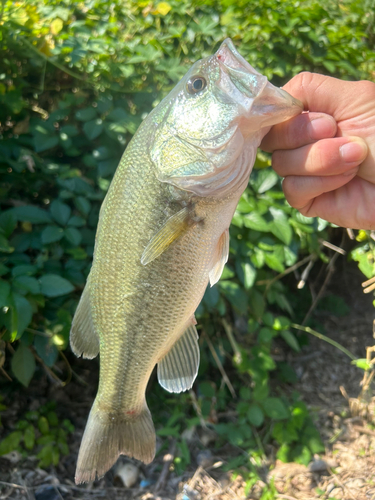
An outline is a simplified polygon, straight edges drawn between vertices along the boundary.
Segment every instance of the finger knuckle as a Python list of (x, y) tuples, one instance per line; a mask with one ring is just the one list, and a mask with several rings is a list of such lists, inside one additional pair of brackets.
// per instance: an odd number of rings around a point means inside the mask
[(357, 89), (359, 95), (365, 95), (367, 99), (371, 100), (375, 100), (375, 83), (367, 80), (362, 80), (364, 81), (355, 82), (356, 87), (356, 91)]

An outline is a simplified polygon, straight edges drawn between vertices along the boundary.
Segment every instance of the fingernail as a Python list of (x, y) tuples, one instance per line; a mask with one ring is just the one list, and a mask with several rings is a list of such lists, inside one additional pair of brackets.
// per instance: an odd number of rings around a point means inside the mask
[(320, 116), (313, 119), (308, 125), (308, 132), (312, 140), (317, 140), (334, 136), (336, 132), (336, 123), (334, 119), (328, 116)]
[(345, 144), (340, 147), (340, 155), (343, 161), (347, 163), (362, 162), (365, 158), (367, 154), (367, 146), (365, 142), (361, 140), (357, 141), (353, 141)]

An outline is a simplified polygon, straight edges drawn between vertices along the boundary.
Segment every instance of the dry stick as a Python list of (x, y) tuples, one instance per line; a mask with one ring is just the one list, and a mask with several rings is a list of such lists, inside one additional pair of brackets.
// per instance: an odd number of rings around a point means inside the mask
[(314, 264), (314, 262), (315, 261), (311, 260), (303, 271), (301, 275), (300, 281), (299, 281), (297, 285), (297, 289), (303, 289), (306, 283), (306, 281), (308, 278), (310, 272)]
[(343, 255), (346, 255), (347, 252), (343, 249), (325, 240), (323, 240), (319, 239), (319, 243), (320, 243), (324, 246), (334, 251)]
[[(372, 284), (372, 285), (364, 289), (363, 291), (365, 294), (369, 293), (375, 289), (375, 283)], [(363, 284), (362, 285), (363, 287)]]
[(303, 321), (302, 320), (302, 325), (304, 325), (307, 321), (314, 310), (317, 304), (324, 292), (329, 282), (334, 271), (334, 264), (336, 260), (340, 254), (339, 253), (335, 253), (329, 263), (328, 266), (327, 270), (327, 274), (322, 286), (319, 291), (312, 303)]
[(354, 240), (355, 239), (355, 235), (353, 230), (351, 228), (347, 228), (346, 230), (348, 235), (351, 240)]
[(221, 373), (224, 381), (232, 395), (234, 399), (237, 397), (234, 388), (231, 383), (228, 377), (218, 356), (211, 341), (208, 336), (209, 335), (205, 335), (205, 338), (210, 350), (213, 357), (214, 358)]
[(256, 282), (257, 285), (267, 285), (267, 289), (275, 282), (277, 281), (286, 275), (290, 273), (299, 268), (299, 267), (312, 260), (316, 260), (317, 256), (314, 254), (310, 254), (310, 255), (288, 268), (287, 269), (270, 280), (261, 280)]
[(235, 354), (236, 361), (239, 363), (241, 362), (242, 356), (240, 349), (233, 335), (232, 330), (232, 329), (225, 319), (223, 319), (222, 322), (225, 331)]
[(352, 495), (351, 491), (347, 489), (347, 487), (343, 484), (338, 475), (335, 475), (332, 471), (332, 469), (328, 468), (328, 472), (333, 476), (339, 485), (343, 489), (344, 493), (346, 491), (352, 499), (352, 500), (356, 500), (356, 498)]
[(164, 462), (162, 470), (158, 480), (155, 487), (155, 493), (156, 493), (164, 487), (169, 473), (169, 469), (171, 464), (173, 461), (175, 456), (176, 446), (175, 440), (173, 440), (170, 446), (170, 448), (168, 452), (163, 458), (163, 462)]
[(191, 390), (190, 389), (189, 394), (192, 400), (193, 405), (200, 420), (201, 426), (206, 429), (208, 428), (204, 419), (200, 408), (195, 394), (193, 390)]
[(277, 494), (276, 497), (277, 498), (288, 500), (299, 500), (294, 497), (288, 496), (290, 495), (281, 494)]
[(362, 283), (362, 287), (367, 287), (367, 286), (372, 284), (375, 283), (375, 276), (366, 281)]
[(352, 425), (352, 428), (357, 431), (363, 434), (366, 434), (371, 436), (375, 436), (375, 431), (373, 431), (364, 427), (355, 425)]
[(0, 367), (0, 370), (3, 375), (8, 379), (8, 381), (12, 382), (13, 381), (11, 377), (8, 374), (3, 367)]

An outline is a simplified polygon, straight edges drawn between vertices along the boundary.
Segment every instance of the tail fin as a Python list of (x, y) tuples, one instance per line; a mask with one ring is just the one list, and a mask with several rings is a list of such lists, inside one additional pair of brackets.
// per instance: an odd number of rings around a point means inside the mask
[(113, 466), (120, 454), (128, 455), (149, 464), (155, 456), (155, 432), (150, 412), (145, 402), (144, 409), (130, 420), (121, 420), (97, 408), (94, 401), (84, 433), (78, 457), (75, 480), (76, 484), (92, 481), (103, 476)]

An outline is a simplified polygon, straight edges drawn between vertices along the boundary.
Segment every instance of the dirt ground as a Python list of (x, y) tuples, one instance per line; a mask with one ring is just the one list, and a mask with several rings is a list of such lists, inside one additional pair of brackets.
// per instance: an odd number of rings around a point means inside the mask
[[(262, 480), (245, 493), (245, 484), (241, 477), (233, 478), (231, 474), (221, 472), (220, 465), (228, 459), (228, 450), (222, 450), (221, 455), (207, 447), (207, 453), (194, 458), (189, 470), (179, 477), (170, 467), (173, 454), (173, 442), (168, 454), (161, 456), (147, 467), (133, 464), (125, 460), (101, 480), (89, 485), (77, 487), (73, 481), (75, 464), (81, 437), (96, 385), (97, 369), (85, 376), (93, 378), (92, 389), (82, 390), (82, 386), (73, 383), (64, 389), (57, 388), (48, 381), (32, 386), (32, 404), (29, 391), (20, 391), (2, 414), (3, 423), (14, 420), (33, 404), (43, 404), (49, 397), (57, 400), (59, 412), (74, 422), (76, 429), (70, 444), (71, 454), (60, 461), (59, 465), (48, 472), (36, 468), (37, 458), (22, 459), (16, 452), (0, 458), (0, 499), (54, 500), (91, 499), (102, 498), (112, 500), (199, 500), (260, 499), (266, 482), (273, 481), (277, 491), (275, 498), (287, 500), (331, 499), (356, 500), (375, 499), (375, 400), (371, 400), (373, 393), (367, 392), (367, 399), (358, 399), (363, 371), (353, 366), (345, 355), (334, 347), (312, 336), (309, 346), (296, 356), (290, 353), (281, 354), (294, 368), (300, 380), (292, 389), (297, 390), (314, 415), (326, 447), (325, 455), (315, 457), (308, 467), (294, 463), (286, 464), (274, 460), (272, 448), (264, 464)], [(359, 358), (365, 358), (365, 348), (374, 344), (373, 329), (375, 310), (372, 304), (373, 297), (362, 295), (361, 278), (354, 265), (345, 270), (345, 284), (335, 279), (336, 285), (331, 287), (335, 293), (343, 294), (352, 312), (343, 318), (315, 310), (314, 314), (324, 326), (330, 337), (337, 341)], [(120, 479), (121, 474), (126, 482), (134, 482), (132, 487), (125, 487)], [(345, 399), (342, 392), (352, 399)], [(264, 500), (272, 500), (268, 495)]]

